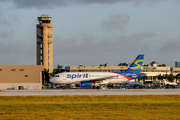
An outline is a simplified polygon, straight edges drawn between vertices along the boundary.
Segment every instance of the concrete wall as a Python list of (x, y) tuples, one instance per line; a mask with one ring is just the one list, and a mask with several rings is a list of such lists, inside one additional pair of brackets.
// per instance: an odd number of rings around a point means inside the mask
[(42, 84), (40, 83), (0, 83), (0, 89), (7, 90), (19, 90), (19, 86), (23, 86), (24, 90), (40, 90), (42, 88)]
[(43, 65), (0, 65), (0, 89), (18, 89), (19, 86), (22, 86), (27, 89), (41, 89), (42, 83), (42, 77)]

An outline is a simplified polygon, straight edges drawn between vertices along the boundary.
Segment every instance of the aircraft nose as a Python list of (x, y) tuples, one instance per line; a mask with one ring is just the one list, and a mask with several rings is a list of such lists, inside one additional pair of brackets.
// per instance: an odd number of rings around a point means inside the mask
[(54, 83), (54, 78), (51, 78), (49, 81), (52, 83)]

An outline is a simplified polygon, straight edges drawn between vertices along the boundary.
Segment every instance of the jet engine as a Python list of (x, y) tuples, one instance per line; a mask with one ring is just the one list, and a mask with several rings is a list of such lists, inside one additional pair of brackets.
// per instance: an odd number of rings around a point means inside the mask
[(80, 86), (83, 87), (93, 87), (93, 83), (91, 82), (86, 82), (82, 81), (81, 83), (80, 81)]

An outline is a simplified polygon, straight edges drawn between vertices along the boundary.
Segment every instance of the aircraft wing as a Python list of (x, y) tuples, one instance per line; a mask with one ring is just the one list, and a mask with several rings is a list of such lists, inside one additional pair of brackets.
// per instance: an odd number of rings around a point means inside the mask
[(109, 76), (107, 77), (97, 78), (88, 80), (85, 82), (91, 82), (102, 81), (108, 79), (110, 79), (116, 76)]
[(138, 73), (140, 74), (136, 74), (126, 75), (128, 77), (132, 77), (130, 76), (134, 77), (137, 77), (143, 75), (147, 75), (147, 73)]

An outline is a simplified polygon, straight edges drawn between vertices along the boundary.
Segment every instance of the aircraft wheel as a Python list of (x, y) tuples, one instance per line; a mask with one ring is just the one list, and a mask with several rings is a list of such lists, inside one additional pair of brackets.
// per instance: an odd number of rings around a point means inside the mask
[(100, 86), (97, 86), (96, 89), (100, 89)]
[(93, 86), (93, 89), (100, 89), (100, 86)]

